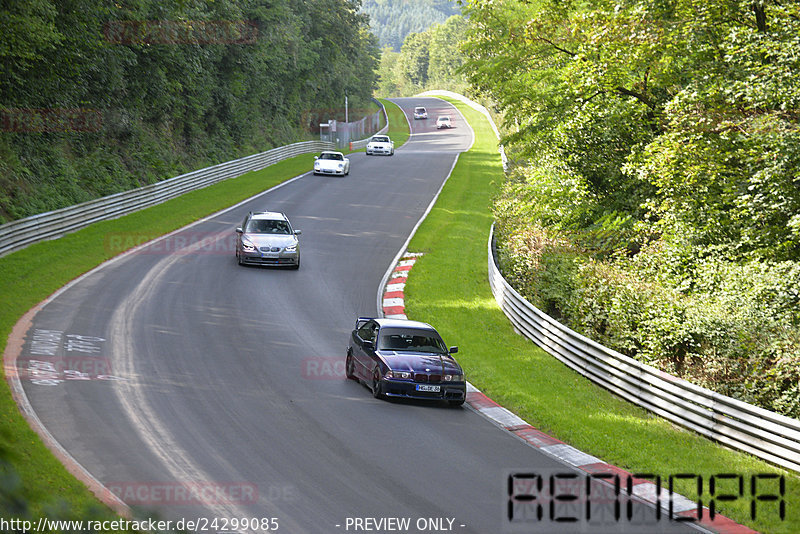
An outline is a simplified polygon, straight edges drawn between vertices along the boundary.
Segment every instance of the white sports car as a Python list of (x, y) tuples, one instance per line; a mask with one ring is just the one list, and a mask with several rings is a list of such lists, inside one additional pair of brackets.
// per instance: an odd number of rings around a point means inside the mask
[(370, 140), (366, 147), (366, 155), (370, 155), (383, 154), (391, 156), (394, 154), (394, 147), (393, 143), (389, 137), (385, 135), (375, 135)]
[(451, 121), (449, 116), (439, 116), (437, 119), (436, 125), (437, 129), (447, 128), (451, 128), (452, 126)]
[(349, 174), (350, 166), (350, 160), (344, 156), (341, 152), (324, 151), (319, 156), (315, 156), (315, 161), (313, 170), (313, 174), (339, 175), (344, 176)]

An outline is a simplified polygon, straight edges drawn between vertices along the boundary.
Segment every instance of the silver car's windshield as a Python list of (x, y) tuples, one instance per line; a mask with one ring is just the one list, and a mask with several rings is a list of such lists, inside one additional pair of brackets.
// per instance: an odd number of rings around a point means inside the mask
[(248, 223), (245, 232), (259, 234), (280, 234), (287, 235), (291, 233), (290, 227), (286, 221), (280, 220), (267, 220), (251, 219)]
[(422, 330), (394, 329), (381, 329), (377, 347), (380, 350), (407, 351), (420, 352), (449, 353), (442, 339), (433, 333)]
[(320, 158), (320, 159), (327, 160), (336, 160), (340, 161), (343, 160), (343, 156), (341, 154), (323, 153)]

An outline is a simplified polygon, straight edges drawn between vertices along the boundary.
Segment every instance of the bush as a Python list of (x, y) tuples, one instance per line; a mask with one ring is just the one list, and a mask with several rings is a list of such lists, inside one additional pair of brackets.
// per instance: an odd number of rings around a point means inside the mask
[[(684, 243), (670, 243), (663, 239), (649, 244), (636, 254), (599, 254), (575, 244), (568, 234), (514, 217), (515, 213), (501, 194), (498, 200), (498, 247), (501, 269), (511, 284), (533, 304), (575, 330), (612, 349), (709, 389), (795, 418), (800, 414), (800, 263), (753, 260), (743, 263), (686, 249)], [(507, 185), (504, 195), (520, 189), (519, 183)], [(551, 201), (545, 196), (543, 206)]]

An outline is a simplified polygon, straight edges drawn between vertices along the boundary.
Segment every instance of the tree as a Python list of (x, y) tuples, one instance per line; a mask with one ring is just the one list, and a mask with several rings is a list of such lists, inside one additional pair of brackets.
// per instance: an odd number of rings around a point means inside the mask
[(430, 59), (429, 50), (429, 42), (430, 38), (427, 33), (411, 33), (406, 37), (401, 52), (399, 62), (401, 75), (408, 79), (415, 86), (420, 87), (424, 87), (428, 80), (428, 68)]

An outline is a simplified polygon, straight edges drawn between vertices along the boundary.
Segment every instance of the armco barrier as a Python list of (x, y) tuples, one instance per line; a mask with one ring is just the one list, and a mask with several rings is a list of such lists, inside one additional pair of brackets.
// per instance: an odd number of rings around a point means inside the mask
[(785, 468), (800, 472), (800, 421), (737, 400), (714, 392), (665, 373), (605, 347), (573, 331), (548, 316), (528, 302), (508, 284), (500, 272), (497, 264), (492, 227), (488, 247), (488, 272), (491, 289), (502, 310), (520, 332), (569, 367), (612, 392), (673, 422), (727, 446), (743, 451)]
[(190, 191), (202, 188), (223, 180), (239, 176), (248, 172), (261, 169), (278, 162), (298, 155), (334, 149), (334, 143), (318, 141), (296, 143), (202, 169), (129, 191), (119, 193), (61, 209), (10, 222), (0, 226), (0, 257), (31, 244), (43, 240), (56, 238), (99, 221), (116, 218), (168, 200)]

